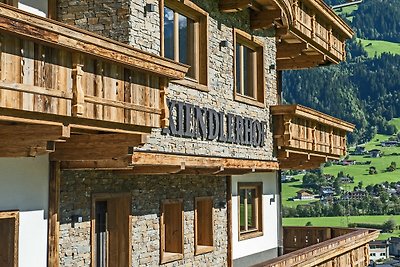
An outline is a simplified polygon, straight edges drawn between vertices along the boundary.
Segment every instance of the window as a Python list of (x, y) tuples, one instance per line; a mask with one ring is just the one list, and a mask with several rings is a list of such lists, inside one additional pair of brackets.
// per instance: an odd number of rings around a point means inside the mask
[(239, 201), (239, 240), (260, 236), (262, 235), (262, 183), (238, 183)]
[(161, 259), (161, 264), (181, 259), (183, 258), (183, 222), (184, 218), (183, 205), (183, 200), (179, 199), (180, 200), (164, 200), (161, 205), (161, 214), (160, 218), (161, 232), (161, 253), (160, 251)]
[(236, 29), (234, 30), (235, 38), (235, 100), (249, 104), (264, 107), (264, 71), (263, 44), (259, 42), (252, 36), (242, 31)]
[(213, 197), (196, 197), (195, 200), (195, 255), (197, 255), (213, 251), (214, 242), (213, 237)]
[(119, 266), (131, 266), (130, 238), (131, 234), (131, 222), (130, 218), (131, 206), (131, 196), (128, 194), (101, 194), (93, 196), (92, 219), (92, 266), (100, 267)]
[(56, 1), (54, 0), (43, 0), (39, 1), (31, 0), (4, 0), (0, 2), (2, 2), (6, 4), (11, 5), (27, 12), (43, 17), (49, 17), (53, 19), (55, 19), (56, 7)]
[(18, 267), (18, 240), (19, 212), (0, 212), (0, 235), (1, 239), (0, 246), (0, 266)]
[(208, 74), (208, 53), (207, 55), (208, 39), (207, 28), (208, 14), (191, 2), (187, 0), (182, 1), (172, 0), (165, 0), (162, 9), (162, 25), (161, 29), (162, 35), (162, 56), (190, 66), (186, 79), (183, 81), (177, 81), (177, 83), (183, 83), (189, 86), (193, 85), (192, 87), (205, 90), (204, 86), (207, 86)]

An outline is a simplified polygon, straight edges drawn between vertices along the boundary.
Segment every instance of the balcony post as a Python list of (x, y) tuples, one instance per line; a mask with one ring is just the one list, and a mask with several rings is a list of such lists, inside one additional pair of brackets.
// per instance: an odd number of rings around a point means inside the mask
[(283, 137), (284, 146), (289, 146), (291, 145), (292, 133), (292, 125), (291, 117), (285, 115), (284, 118), (284, 139)]
[(317, 142), (316, 129), (316, 125), (315, 123), (311, 123), (313, 124), (312, 133), (312, 139), (313, 139), (312, 143), (312, 147), (314, 148), (312, 148), (315, 152), (317, 149)]
[(313, 39), (315, 39), (316, 25), (316, 17), (315, 13), (312, 13), (311, 16), (311, 39), (315, 40)]
[(329, 137), (329, 153), (332, 154), (333, 154), (334, 147), (333, 132), (333, 128), (330, 128)]
[(83, 69), (82, 59), (80, 55), (81, 54), (75, 53), (77, 54), (73, 54), (73, 67), (72, 74), (73, 84), (72, 91), (73, 89), (72, 111), (72, 115), (76, 117), (80, 117), (84, 115), (84, 97), (85, 97), (82, 84)]
[(297, 25), (297, 17), (298, 7), (299, 5), (298, 0), (294, 0), (293, 3), (293, 11), (294, 9), (293, 16), (293, 26), (296, 27)]
[(168, 79), (164, 78), (160, 79), (160, 97), (161, 121), (161, 128), (165, 128), (169, 127), (169, 112), (166, 97), (168, 93)]

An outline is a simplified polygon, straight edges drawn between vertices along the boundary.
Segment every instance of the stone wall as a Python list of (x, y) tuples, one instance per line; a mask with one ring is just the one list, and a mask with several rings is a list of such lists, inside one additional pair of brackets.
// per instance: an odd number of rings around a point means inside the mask
[(89, 0), (57, 0), (57, 19), (65, 23), (108, 37), (124, 43), (129, 43), (129, 29), (132, 28), (130, 22), (130, 5), (128, 0), (103, 0), (99, 1)]
[[(270, 160), (274, 159), (272, 128), (269, 107), (278, 103), (276, 70), (270, 66), (276, 66), (276, 52), (275, 39), (273, 30), (253, 32), (264, 44), (265, 88), (265, 109), (234, 101), (234, 80), (233, 75), (234, 57), (233, 28), (236, 27), (249, 32), (249, 24), (248, 11), (231, 14), (220, 13), (218, 7), (218, 1), (212, 0), (195, 0), (194, 2), (209, 13), (209, 21), (208, 31), (209, 45), (208, 52), (209, 56), (208, 83), (209, 92), (204, 92), (170, 82), (168, 98), (191, 103), (203, 107), (256, 119), (266, 122), (267, 126), (265, 147), (256, 148), (213, 141), (206, 141), (161, 135), (161, 129), (155, 129), (148, 142), (141, 150), (161, 151), (171, 153), (181, 153), (197, 155), (206, 155)], [(160, 24), (159, 1), (133, 0), (107, 0), (95, 1), (80, 1), (60, 0), (59, 19), (124, 42), (145, 51), (160, 54)], [(147, 3), (152, 3), (156, 5), (155, 12), (146, 13), (144, 8)], [(229, 46), (220, 48), (220, 41), (227, 41)]]
[[(108, 172), (78, 171), (63, 171), (61, 176), (60, 211), (60, 238), (59, 242), (60, 256), (60, 266), (90, 266), (91, 257), (90, 236), (90, 220), (92, 193), (114, 193), (129, 192), (132, 196), (132, 266), (158, 266), (160, 260), (159, 256), (160, 248), (160, 204), (162, 200), (184, 198), (184, 259), (169, 263), (162, 266), (226, 266), (227, 260), (227, 221), (226, 198), (226, 177), (200, 176), (128, 176), (118, 175)], [(194, 256), (194, 199), (198, 196), (214, 196), (214, 229), (215, 251), (203, 255)], [(83, 217), (83, 223), (72, 223), (72, 219), (75, 214)]]

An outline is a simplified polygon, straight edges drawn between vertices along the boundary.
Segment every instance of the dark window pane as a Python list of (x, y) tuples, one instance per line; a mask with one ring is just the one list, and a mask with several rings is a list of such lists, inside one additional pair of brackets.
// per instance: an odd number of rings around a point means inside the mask
[(240, 196), (240, 215), (239, 213), (240, 219), (240, 229), (241, 231), (246, 230), (245, 227), (245, 219), (246, 221), (245, 214), (245, 203), (244, 205), (246, 195), (246, 191), (245, 189), (241, 189), (239, 192)]
[(248, 224), (248, 230), (255, 229), (256, 227), (255, 219), (256, 215), (255, 214), (256, 210), (255, 206), (256, 190), (254, 189), (248, 189), (247, 192), (247, 204), (248, 216), (247, 220)]
[(253, 90), (251, 87), (251, 78), (253, 74), (252, 71), (251, 56), (252, 50), (245, 46), (243, 46), (243, 55), (244, 67), (243, 71), (244, 73), (243, 78), (244, 76), (244, 95), (248, 96), (253, 97)]
[(180, 62), (184, 64), (188, 64), (188, 18), (180, 14), (179, 15), (179, 62)]
[(240, 51), (241, 45), (237, 43), (236, 46), (236, 91), (239, 95), (241, 92), (241, 87), (240, 89), (241, 79), (241, 64)]
[(95, 227), (96, 241), (96, 267), (106, 267), (107, 259), (107, 201), (97, 201), (95, 204), (95, 211), (96, 223)]
[(174, 11), (166, 7), (164, 7), (164, 56), (167, 58), (174, 59)]

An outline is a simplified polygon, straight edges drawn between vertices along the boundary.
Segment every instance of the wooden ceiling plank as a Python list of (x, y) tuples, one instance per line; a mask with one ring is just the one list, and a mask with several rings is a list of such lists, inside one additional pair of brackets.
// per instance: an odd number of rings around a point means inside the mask
[(231, 13), (240, 11), (248, 8), (252, 6), (252, 0), (220, 0), (219, 3), (219, 10), (222, 12), (227, 13)]
[(250, 19), (250, 25), (251, 29), (267, 29), (272, 27), (275, 26), (275, 21), (280, 19), (282, 15), (282, 11), (279, 9), (275, 9), (273, 10), (263, 10), (259, 12), (251, 12)]

